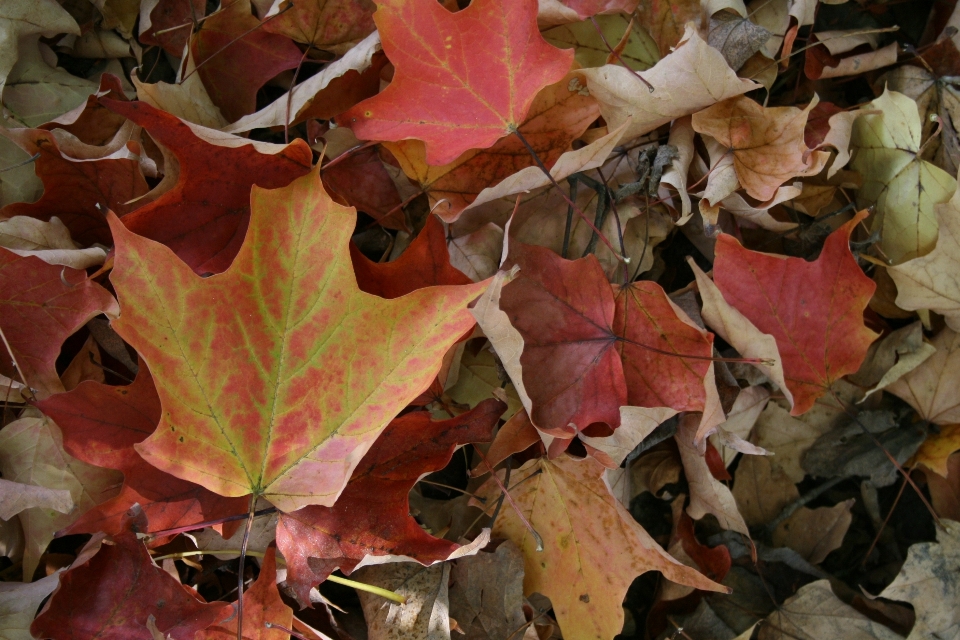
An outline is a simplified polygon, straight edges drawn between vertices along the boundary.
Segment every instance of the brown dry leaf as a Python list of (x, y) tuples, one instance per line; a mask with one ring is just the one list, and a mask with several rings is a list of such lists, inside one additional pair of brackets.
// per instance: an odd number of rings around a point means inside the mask
[[(51, 37), (66, 33), (80, 35), (80, 30), (75, 20), (54, 0), (5, 0), (0, 8), (0, 93), (19, 56), (19, 47), (32, 35)], [(31, 46), (27, 41), (26, 46)]]
[(498, 269), (501, 257), (504, 238), (504, 230), (493, 222), (488, 222), (482, 227), (468, 234), (452, 238), (447, 243), (451, 265), (458, 269), (476, 282), (492, 277)]
[(580, 439), (586, 446), (591, 455), (600, 462), (611, 469), (618, 468), (631, 451), (658, 426), (673, 416), (677, 414), (676, 410), (665, 407), (650, 408), (627, 406), (620, 407), (621, 424), (610, 436), (600, 437), (590, 437), (580, 434)]
[(845, 111), (834, 114), (828, 119), (829, 131), (817, 148), (832, 146), (837, 150), (837, 155), (830, 165), (827, 175), (828, 179), (833, 178), (839, 170), (846, 166), (850, 159), (850, 143), (853, 131), (853, 125), (862, 112), (855, 109), (855, 111)]
[(735, 13), (724, 11), (712, 16), (710, 20), (708, 44), (721, 52), (730, 67), (735, 70), (740, 70), (747, 60), (762, 48), (772, 35), (768, 30)]
[(951, 424), (960, 423), (960, 395), (956, 392), (960, 384), (960, 335), (949, 328), (944, 328), (932, 341), (932, 345), (936, 348), (936, 352), (920, 365), (886, 388), (890, 392), (908, 402), (923, 419), (939, 424)]
[[(494, 526), (494, 535), (512, 540), (522, 549), (525, 560), (524, 592), (528, 594), (538, 592), (549, 597), (565, 637), (583, 639), (608, 639), (620, 632), (623, 624), (622, 600), (634, 577), (651, 570), (658, 570), (674, 582), (708, 590), (724, 589), (702, 575), (671, 558), (632, 517), (611, 493), (604, 481), (604, 468), (591, 458), (577, 460), (563, 454), (554, 461), (543, 458), (531, 460), (511, 474), (521, 483), (512, 492), (513, 498), (532, 526), (547, 542), (543, 551), (536, 551), (536, 542), (511, 508), (502, 510)], [(491, 480), (477, 492), (489, 504), (499, 496), (497, 485)], [(608, 571), (615, 566), (619, 571)]]
[(936, 352), (936, 347), (924, 341), (922, 324), (918, 321), (890, 333), (882, 339), (872, 344), (859, 370), (847, 378), (853, 383), (868, 389), (864, 399), (873, 393), (888, 386), (921, 364)]
[(932, 505), (939, 517), (960, 521), (960, 451), (951, 455), (947, 461), (947, 473), (944, 477), (936, 473), (926, 473), (927, 483), (931, 498)]
[(665, 486), (678, 483), (683, 471), (682, 463), (674, 451), (666, 447), (657, 447), (642, 454), (630, 467), (630, 500), (646, 490), (658, 496)]
[(907, 310), (930, 309), (944, 316), (948, 325), (956, 331), (960, 331), (960, 280), (957, 276), (960, 271), (960, 192), (956, 192), (948, 202), (934, 207), (939, 221), (939, 235), (934, 248), (926, 255), (889, 268), (888, 273), (895, 283), (898, 294), (896, 300), (897, 306)]
[(832, 429), (832, 423), (826, 422), (811, 423), (804, 414), (803, 419), (795, 418), (785, 409), (775, 402), (770, 402), (758, 419), (755, 429), (755, 442), (775, 454), (769, 458), (775, 469), (781, 470), (795, 483), (801, 482), (806, 474), (801, 465), (801, 459), (804, 453), (812, 447), (819, 437)]
[(131, 79), (135, 86), (138, 100), (174, 115), (186, 121), (212, 129), (219, 129), (229, 123), (212, 101), (199, 75), (192, 72), (195, 67), (194, 56), (189, 56), (183, 82), (173, 84), (165, 83), (147, 83), (140, 81), (135, 71), (131, 73)]
[(785, 601), (780, 609), (772, 613), (760, 627), (759, 640), (781, 640), (786, 637), (795, 640), (824, 640), (830, 638), (848, 640), (902, 640), (902, 636), (871, 620), (840, 600), (831, 589), (829, 581), (824, 579), (809, 584), (799, 589), (795, 595)]
[(82, 250), (72, 239), (68, 228), (55, 216), (48, 221), (43, 221), (26, 216), (15, 216), (0, 221), (0, 246), (7, 249), (20, 256), (35, 256), (48, 263), (70, 267), (76, 269), (85, 269), (91, 266), (103, 264), (106, 257), (106, 251), (98, 246)]
[(30, 632), (30, 626), (40, 606), (44, 600), (59, 585), (59, 575), (53, 574), (32, 583), (12, 582), (6, 582), (0, 583), (0, 635), (6, 640), (33, 640), (34, 636)]
[(70, 492), (65, 489), (52, 489), (41, 486), (16, 482), (5, 479), (0, 479), (0, 519), (9, 520), (15, 515), (26, 509), (36, 508), (53, 510), (63, 514), (71, 511), (74, 505)]
[(829, 79), (857, 75), (892, 65), (896, 63), (900, 45), (895, 42), (889, 45), (877, 50), (842, 58), (836, 67), (825, 66), (817, 79)]
[(771, 457), (763, 456), (743, 456), (736, 471), (736, 479), (732, 493), (736, 501), (738, 509), (748, 526), (754, 526), (766, 524), (778, 516), (785, 507), (798, 499), (800, 495), (794, 483), (783, 470), (775, 467)]
[(778, 188), (790, 178), (820, 173), (830, 155), (820, 151), (809, 152), (804, 141), (804, 130), (809, 112), (817, 104), (815, 99), (803, 110), (793, 107), (777, 107), (765, 108), (748, 98), (739, 95), (694, 114), (692, 124), (696, 131), (712, 136), (722, 145), (732, 151), (735, 167), (740, 183), (751, 197), (764, 201), (772, 199)]
[[(383, 143), (398, 161), (405, 174), (429, 196), (431, 206), (447, 222), (455, 221), (464, 209), (498, 198), (547, 185), (549, 181), (535, 164), (529, 152), (516, 136), (506, 136), (488, 149), (468, 150), (451, 163), (440, 166), (427, 165), (425, 144), (417, 139)], [(547, 167), (553, 167), (552, 173), (557, 181), (582, 168), (582, 164), (563, 174), (557, 173), (555, 163), (559, 164), (561, 156), (599, 115), (599, 105), (586, 93), (577, 76), (569, 75), (562, 81), (544, 88), (535, 97), (526, 119), (519, 129)], [(586, 160), (589, 156), (580, 150), (569, 153), (578, 153)], [(491, 190), (501, 190), (491, 197)], [(482, 191), (487, 196), (478, 198)], [(608, 148), (602, 159), (610, 153)], [(514, 188), (503, 189), (507, 184)]]
[(667, 56), (684, 36), (687, 22), (700, 22), (701, 12), (701, 3), (697, 0), (676, 0), (668, 2), (661, 0), (640, 0), (637, 9), (638, 22), (648, 31), (658, 47), (660, 56)]
[(6, 77), (6, 83), (2, 88), (5, 125), (37, 127), (58, 117), (84, 103), (90, 95), (98, 90), (98, 83), (70, 74), (62, 68), (53, 66), (57, 55), (34, 35), (20, 41), (19, 59)]
[(652, 93), (628, 69), (613, 65), (576, 72), (586, 78), (586, 85), (592, 96), (599, 101), (601, 114), (612, 129), (631, 121), (623, 139), (630, 140), (684, 115), (692, 114), (719, 101), (745, 93), (760, 86), (751, 81), (738, 78), (719, 53), (700, 38), (692, 25), (688, 25), (683, 38), (676, 49), (643, 74), (644, 78), (656, 88)]
[(406, 598), (406, 603), (401, 605), (380, 596), (357, 590), (366, 620), (369, 640), (404, 640), (414, 638), (422, 640), (450, 640), (450, 623), (448, 589), (450, 564), (445, 562), (426, 567), (417, 563), (405, 562), (391, 563), (365, 567), (354, 572), (351, 577), (359, 581), (392, 591)]
[(763, 386), (751, 386), (740, 391), (725, 422), (719, 426), (717, 434), (711, 437), (719, 451), (726, 467), (729, 466), (740, 451), (724, 445), (724, 442), (729, 442), (732, 437), (742, 441), (747, 440), (750, 433), (760, 415), (766, 406), (771, 393)]
[(678, 151), (678, 156), (664, 172), (660, 183), (676, 187), (681, 203), (681, 215), (675, 224), (684, 225), (691, 217), (691, 205), (690, 196), (687, 190), (687, 177), (695, 155), (694, 144), (695, 133), (691, 125), (691, 117), (679, 118), (672, 123), (667, 144), (674, 146)]
[(714, 478), (708, 467), (706, 462), (694, 444), (694, 438), (699, 420), (697, 414), (687, 414), (681, 417), (678, 432), (675, 437), (682, 461), (690, 492), (690, 503), (686, 511), (695, 521), (710, 513), (714, 515), (723, 529), (736, 531), (749, 537), (748, 527), (738, 510), (736, 502), (729, 489)]
[(831, 507), (821, 507), (813, 510), (803, 506), (777, 526), (773, 533), (773, 545), (777, 547), (786, 546), (798, 552), (805, 560), (815, 565), (820, 563), (834, 550), (841, 546), (845, 535), (852, 521), (851, 509), (856, 499), (850, 499)]
[(736, 217), (749, 222), (761, 228), (776, 232), (783, 232), (796, 228), (797, 224), (793, 222), (786, 222), (775, 219), (769, 212), (771, 208), (784, 202), (792, 200), (802, 193), (802, 187), (800, 182), (796, 182), (791, 185), (782, 186), (778, 188), (773, 198), (765, 202), (753, 204), (749, 203), (744, 197), (737, 193), (733, 193), (720, 202), (719, 208), (728, 211)]
[(919, 157), (921, 142), (921, 120), (914, 101), (902, 94), (887, 89), (879, 98), (863, 106), (864, 110), (880, 112), (863, 114), (854, 122), (851, 146), (856, 151), (850, 166), (863, 175), (864, 183), (857, 196), (863, 206), (876, 205), (877, 214), (871, 228), (881, 233), (880, 247), (890, 263), (897, 264), (929, 253), (936, 244), (938, 227), (934, 209), (936, 205), (948, 201), (956, 188), (956, 180), (941, 169)]
[(483, 552), (457, 560), (454, 564), (450, 574), (451, 584), (449, 590), (450, 616), (458, 622), (460, 640), (499, 640), (509, 637), (526, 623), (523, 608), (523, 558), (517, 546), (510, 541), (505, 541), (493, 552)]
[(898, 576), (879, 596), (893, 600), (909, 602), (916, 612), (916, 622), (907, 640), (924, 640), (932, 638), (956, 638), (960, 633), (960, 609), (957, 605), (960, 600), (960, 523), (942, 519), (943, 529), (937, 529), (937, 543), (925, 542), (911, 545), (907, 558)]

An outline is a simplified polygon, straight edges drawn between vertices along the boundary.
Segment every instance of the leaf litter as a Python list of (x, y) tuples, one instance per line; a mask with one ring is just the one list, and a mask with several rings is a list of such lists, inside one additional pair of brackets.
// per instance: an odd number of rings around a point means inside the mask
[(960, 441), (957, 138), (958, 12), (929, 3), (696, 0), (238, 0), (98, 0), (91, 3), (11, 0), (0, 7), (0, 395), (0, 635), (9, 638), (251, 638), (612, 639), (947, 638), (960, 630)]

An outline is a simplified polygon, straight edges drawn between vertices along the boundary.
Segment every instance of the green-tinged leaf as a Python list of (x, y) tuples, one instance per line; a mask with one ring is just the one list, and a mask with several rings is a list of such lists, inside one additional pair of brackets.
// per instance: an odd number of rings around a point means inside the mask
[(244, 245), (228, 271), (206, 279), (199, 277), (166, 247), (130, 233), (117, 218), (110, 218), (118, 249), (112, 279), (121, 300), (121, 316), (114, 328), (145, 358), (156, 381), (164, 413), (156, 432), (136, 448), (145, 459), (162, 470), (226, 496), (262, 495), (286, 512), (311, 504), (332, 505), (356, 465), (389, 421), (432, 382), (446, 350), (474, 324), (466, 306), (486, 285), (430, 287), (390, 301), (359, 291), (348, 252), (348, 241), (356, 223), (354, 211), (334, 203), (325, 192), (315, 171), (280, 190), (253, 189), (251, 221)]

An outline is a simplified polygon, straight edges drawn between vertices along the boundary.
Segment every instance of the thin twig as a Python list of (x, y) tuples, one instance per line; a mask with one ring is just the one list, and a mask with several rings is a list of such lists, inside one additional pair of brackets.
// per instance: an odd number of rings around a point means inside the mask
[(25, 160), (17, 164), (0, 170), (0, 174), (1, 173), (15, 169), (24, 166), (33, 162), (39, 158), (42, 153), (38, 152), (26, 160)]
[(617, 51), (610, 45), (598, 24), (592, 15), (590, 19), (601, 39), (611, 54), (615, 56), (618, 61), (647, 87), (650, 93), (653, 93), (655, 90), (654, 86), (625, 62)]
[(240, 552), (238, 571), (238, 586), (237, 613), (238, 617), (237, 640), (243, 640), (243, 596), (245, 580), (244, 579), (245, 561), (248, 551), (249, 540), (256, 511), (257, 494), (251, 494), (250, 501), (250, 506), (242, 541)]

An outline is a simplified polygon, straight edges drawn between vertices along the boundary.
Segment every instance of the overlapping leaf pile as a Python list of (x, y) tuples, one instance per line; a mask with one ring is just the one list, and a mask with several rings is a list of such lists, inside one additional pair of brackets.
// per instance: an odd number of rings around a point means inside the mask
[(0, 635), (6, 638), (550, 638), (677, 637), (700, 638), (957, 637), (960, 622), (960, 213), (956, 25), (960, 16), (932, 3), (756, 1), (552, 0), (8, 0), (0, 4), (0, 352)]

